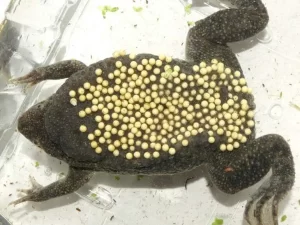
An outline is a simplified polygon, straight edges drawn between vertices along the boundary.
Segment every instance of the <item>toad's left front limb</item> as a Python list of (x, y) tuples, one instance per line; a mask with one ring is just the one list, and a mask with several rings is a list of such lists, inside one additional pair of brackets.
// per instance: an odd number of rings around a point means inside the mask
[(57, 197), (68, 194), (72, 193), (77, 190), (90, 180), (93, 174), (92, 171), (77, 169), (70, 166), (67, 176), (44, 187), (40, 185), (31, 177), (32, 189), (24, 190), (19, 190), (27, 195), (17, 200), (10, 203), (10, 205), (16, 205), (23, 202), (30, 201), (36, 201), (34, 202), (45, 201)]
[(41, 82), (41, 81), (50, 80), (56, 80), (61, 79), (68, 78), (75, 73), (86, 68), (85, 64), (79, 61), (75, 60), (67, 60), (56, 63), (43, 67), (36, 68), (26, 75), (18, 78), (12, 79), (10, 81), (11, 83), (18, 84), (27, 84), (28, 86), (29, 87), (37, 84)]
[[(243, 189), (251, 186), (259, 181), (272, 169), (272, 175), (268, 181), (260, 187), (248, 202), (245, 211), (245, 218), (249, 224), (256, 224), (263, 225), (267, 224), (278, 225), (278, 206), (279, 202), (291, 189), (294, 183), (295, 178), (294, 161), (288, 144), (281, 136), (272, 134), (263, 136), (255, 140), (247, 142), (245, 146), (236, 151), (226, 153), (220, 152), (214, 157), (208, 167), (212, 180), (219, 189), (227, 193), (233, 194)], [(266, 223), (267, 219), (263, 212), (263, 207), (269, 204), (272, 208), (272, 223)], [(250, 214), (251, 210), (257, 200), (257, 202), (254, 210), (254, 222)]]

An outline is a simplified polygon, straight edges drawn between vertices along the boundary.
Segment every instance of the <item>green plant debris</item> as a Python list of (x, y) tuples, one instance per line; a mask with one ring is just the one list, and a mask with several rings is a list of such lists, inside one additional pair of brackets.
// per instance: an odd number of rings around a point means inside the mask
[(119, 181), (120, 179), (120, 177), (119, 176), (115, 176), (115, 180)]
[(195, 22), (193, 21), (187, 21), (188, 26), (194, 26), (195, 24)]
[(92, 192), (91, 197), (96, 198), (97, 198), (97, 194), (93, 193)]
[(63, 177), (65, 175), (64, 172), (60, 172), (58, 175), (59, 177)]
[(282, 98), (283, 94), (284, 93), (280, 92), (280, 98)]
[(142, 175), (137, 175), (137, 180), (139, 181), (145, 176)]
[(133, 7), (133, 10), (136, 12), (140, 12), (144, 9), (141, 7)]
[(35, 167), (39, 167), (40, 164), (38, 164), (40, 163), (36, 161), (35, 163)]
[(117, 7), (106, 6), (108, 5), (104, 6), (100, 6), (99, 7), (98, 6), (99, 10), (101, 10), (103, 17), (103, 18), (107, 18), (106, 17), (107, 12), (116, 12), (120, 9)]
[(223, 219), (215, 218), (215, 221), (211, 224), (214, 225), (223, 225)]
[(287, 218), (286, 214), (285, 216), (284, 214), (281, 218), (281, 222), (284, 222)]
[(298, 204), (300, 205), (300, 200), (298, 200)]
[(296, 109), (300, 111), (300, 105), (290, 102), (290, 105)]
[(187, 4), (189, 5), (186, 5), (184, 9), (186, 14), (190, 14), (191, 12), (191, 10), (192, 4)]

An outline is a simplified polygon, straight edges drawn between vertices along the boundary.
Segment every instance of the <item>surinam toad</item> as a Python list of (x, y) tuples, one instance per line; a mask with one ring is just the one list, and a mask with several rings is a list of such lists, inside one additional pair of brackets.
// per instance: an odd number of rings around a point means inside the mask
[(234, 194), (258, 182), (272, 169), (272, 175), (268, 182), (261, 186), (247, 203), (245, 211), (245, 219), (251, 224), (265, 224), (267, 215), (263, 213), (263, 206), (271, 204), (273, 224), (278, 224), (278, 203), (290, 190), (294, 183), (295, 175), (293, 158), (288, 143), (279, 135), (271, 134), (255, 139), (254, 103), (251, 89), (247, 85), (244, 74), (236, 57), (226, 43), (243, 40), (252, 36), (264, 29), (268, 22), (268, 12), (260, 0), (230, 0), (235, 7), (219, 11), (198, 22), (188, 31), (186, 49), (187, 60), (174, 59), (166, 55), (138, 54), (127, 54), (123, 51), (115, 52), (114, 56), (88, 66), (76, 60), (70, 60), (35, 69), (27, 75), (13, 80), (13, 82), (34, 85), (44, 80), (68, 78), (55, 94), (48, 99), (33, 106), (19, 118), (18, 129), (23, 135), (50, 155), (66, 162), (70, 166), (67, 176), (45, 187), (35, 184), (32, 189), (26, 192), (26, 196), (12, 203), (17, 204), (27, 201), (43, 201), (74, 192), (89, 181), (94, 171), (99, 171), (118, 174), (137, 174), (152, 175), (181, 173), (203, 165), (207, 167), (213, 184), (224, 192)]

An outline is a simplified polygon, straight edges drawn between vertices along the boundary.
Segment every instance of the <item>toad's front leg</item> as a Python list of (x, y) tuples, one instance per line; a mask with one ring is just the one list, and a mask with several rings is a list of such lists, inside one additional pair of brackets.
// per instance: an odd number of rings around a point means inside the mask
[[(216, 186), (224, 192), (233, 194), (243, 189), (251, 186), (259, 181), (272, 169), (272, 175), (266, 183), (262, 185), (247, 203), (245, 211), (245, 218), (249, 224), (270, 225), (278, 225), (278, 206), (279, 202), (291, 189), (294, 183), (295, 178), (294, 161), (288, 144), (280, 135), (266, 135), (248, 143), (245, 147), (241, 148), (235, 152), (217, 154), (217, 160), (216, 160), (208, 166), (211, 177)], [(263, 207), (270, 204), (272, 208), (272, 223), (267, 222), (267, 215), (263, 215)], [(251, 215), (252, 209), (257, 200), (254, 210), (254, 214)]]
[(11, 83), (18, 84), (27, 84), (28, 86), (29, 87), (39, 83), (42, 81), (49, 80), (56, 80), (61, 79), (68, 78), (75, 73), (86, 68), (85, 64), (79, 61), (75, 60), (65, 60), (48, 66), (36, 68), (26, 75), (18, 78), (12, 79), (10, 81)]
[(31, 177), (32, 189), (19, 190), (27, 195), (17, 200), (10, 203), (10, 205), (16, 205), (28, 201), (33, 201), (37, 202), (44, 201), (64, 195), (72, 193), (77, 190), (90, 180), (93, 174), (93, 171), (82, 170), (70, 167), (69, 171), (66, 177), (59, 180), (48, 185), (44, 187), (39, 184)]

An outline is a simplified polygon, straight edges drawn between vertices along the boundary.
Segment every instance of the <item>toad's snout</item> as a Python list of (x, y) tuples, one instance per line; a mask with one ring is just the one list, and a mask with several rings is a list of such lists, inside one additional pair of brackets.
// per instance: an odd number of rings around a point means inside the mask
[(22, 134), (28, 139), (34, 142), (36, 142), (34, 140), (38, 138), (40, 133), (41, 133), (41, 129), (44, 125), (44, 109), (43, 111), (44, 102), (42, 102), (35, 105), (33, 106), (22, 115), (19, 117), (18, 122), (18, 131)]

